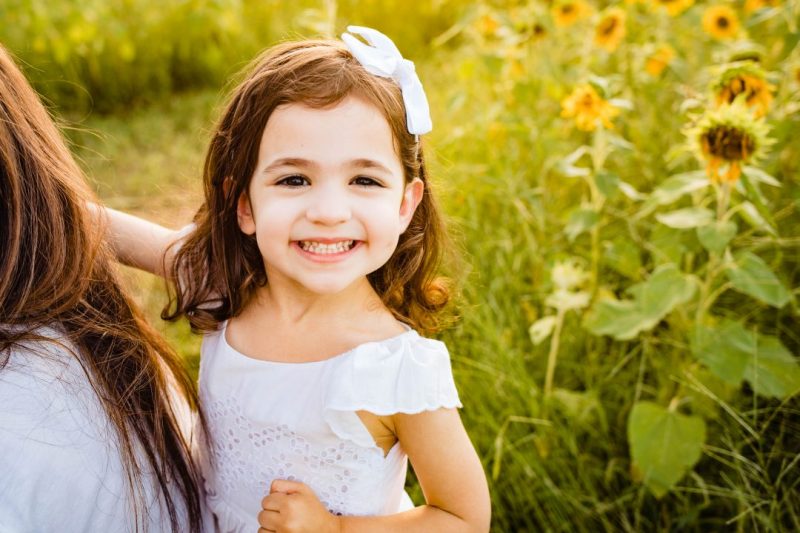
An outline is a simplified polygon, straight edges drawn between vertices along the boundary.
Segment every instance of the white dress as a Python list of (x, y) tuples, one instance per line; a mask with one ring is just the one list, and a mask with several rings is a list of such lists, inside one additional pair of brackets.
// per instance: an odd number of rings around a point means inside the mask
[[(37, 340), (11, 350), (7, 364), (0, 371), (0, 533), (35, 533), (49, 531), (134, 532), (134, 500), (128, 486), (115, 430), (82, 368), (69, 347)], [(160, 495), (155, 476), (143, 465), (142, 474), (143, 494), (138, 508), (144, 515), (139, 529), (151, 532), (170, 531), (169, 517)], [(63, 337), (56, 329), (39, 329), (38, 334), (66, 343)], [(175, 494), (179, 516), (185, 513), (181, 498)]]
[(200, 397), (207, 416), (212, 448), (203, 461), (208, 506), (215, 513), (220, 531), (250, 532), (258, 530), (257, 515), (274, 479), (298, 480), (310, 486), (330, 512), (346, 515), (387, 515), (414, 507), (404, 489), (408, 458), (398, 442), (385, 456), (355, 412), (361, 410), (387, 415), (461, 406), (452, 376), (449, 355), (444, 343), (421, 337), (413, 329), (386, 340), (366, 343), (326, 360), (303, 363), (274, 362), (255, 359), (236, 351), (226, 342), (224, 323), (219, 331), (205, 336), (201, 352)]

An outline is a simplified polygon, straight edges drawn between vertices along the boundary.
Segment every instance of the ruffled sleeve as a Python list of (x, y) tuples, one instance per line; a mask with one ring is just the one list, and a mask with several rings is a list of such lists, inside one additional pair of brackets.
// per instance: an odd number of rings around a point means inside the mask
[(434, 409), (461, 407), (452, 373), (449, 354), (444, 343), (419, 336), (415, 331), (409, 331), (390, 340), (363, 344), (357, 348), (332, 369), (332, 375), (324, 399), (324, 420), (340, 438), (352, 441), (361, 446), (375, 447), (372, 437), (359, 418), (355, 411), (364, 410), (382, 416), (399, 413), (412, 414)]

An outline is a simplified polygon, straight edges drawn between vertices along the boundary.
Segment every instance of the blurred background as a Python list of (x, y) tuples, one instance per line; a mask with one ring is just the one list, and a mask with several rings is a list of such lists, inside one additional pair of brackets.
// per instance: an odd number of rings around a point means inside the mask
[[(177, 228), (188, 222), (201, 199), (201, 165), (212, 126), (238, 73), (265, 47), (285, 39), (339, 35), (349, 23), (375, 27), (388, 34), (417, 66), (431, 103), (435, 129), (425, 140), (435, 185), (464, 260), (451, 274), (460, 284), (459, 321), (440, 335), (450, 349), (464, 407), (462, 415), (490, 478), (494, 531), (800, 531), (800, 333), (797, 298), (800, 275), (800, 5), (799, 1), (597, 0), (474, 1), (324, 0), (1, 0), (0, 42), (10, 49), (62, 125), (93, 186), (108, 204)], [(140, 303), (196, 372), (199, 342), (184, 323), (166, 324), (158, 318), (166, 299), (162, 281), (128, 270), (124, 271)], [(422, 496), (411, 475), (409, 483), (418, 504)]]

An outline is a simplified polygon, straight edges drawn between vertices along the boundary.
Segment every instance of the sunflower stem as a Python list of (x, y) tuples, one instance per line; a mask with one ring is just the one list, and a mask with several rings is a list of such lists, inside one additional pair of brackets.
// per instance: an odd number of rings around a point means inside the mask
[(556, 317), (556, 323), (551, 338), (550, 348), (548, 358), (544, 388), (544, 395), (545, 399), (549, 399), (552, 393), (554, 374), (560, 346), (560, 337), (566, 311), (563, 309), (558, 309)]
[(730, 198), (730, 183), (724, 180), (717, 189), (717, 221), (723, 221), (727, 210)]
[(591, 205), (598, 215), (598, 223), (594, 225), (590, 231), (591, 243), (591, 257), (590, 292), (592, 300), (596, 294), (599, 283), (599, 262), (600, 258), (599, 219), (601, 213), (605, 202), (605, 197), (598, 188), (596, 180), (599, 172), (604, 169), (605, 161), (610, 152), (608, 145), (605, 128), (599, 127), (594, 131), (591, 155), (593, 168), (593, 172), (587, 179), (590, 191)]

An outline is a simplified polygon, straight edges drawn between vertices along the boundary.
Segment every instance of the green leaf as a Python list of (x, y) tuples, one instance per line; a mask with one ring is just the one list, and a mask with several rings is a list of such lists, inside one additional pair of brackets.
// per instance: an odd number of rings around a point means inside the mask
[(590, 171), (588, 168), (575, 166), (578, 160), (589, 152), (589, 148), (585, 145), (579, 147), (567, 156), (560, 160), (556, 165), (556, 170), (565, 177), (573, 178), (574, 177), (582, 177), (590, 175)]
[(709, 209), (698, 207), (691, 207), (673, 211), (668, 213), (656, 215), (656, 219), (663, 224), (669, 227), (679, 229), (685, 229), (692, 228), (709, 224), (714, 218), (714, 213)]
[(624, 181), (620, 181), (618, 185), (619, 190), (628, 198), (631, 200), (638, 201), (643, 199), (647, 197), (646, 195), (639, 192), (633, 186), (628, 183)]
[(760, 191), (750, 180), (746, 173), (742, 173), (740, 177), (740, 182), (747, 194), (746, 195), (750, 200), (762, 218), (768, 222), (772, 228), (777, 227), (769, 209), (766, 204), (766, 200)]
[(703, 326), (696, 327), (691, 339), (691, 350), (695, 357), (702, 362), (719, 378), (734, 385), (739, 385), (746, 379), (757, 394), (779, 398), (786, 398), (800, 391), (800, 366), (793, 356), (777, 338), (745, 329), (739, 322), (724, 320), (717, 327)]
[(684, 195), (707, 187), (711, 184), (705, 171), (701, 170), (679, 174), (672, 176), (663, 182), (651, 193), (649, 202), (659, 205), (664, 205), (672, 203)]
[(605, 197), (611, 197), (618, 191), (618, 187), (620, 182), (620, 178), (617, 174), (608, 172), (599, 172), (594, 177), (597, 188)]
[(652, 246), (653, 257), (657, 264), (666, 263), (680, 264), (684, 253), (688, 250), (684, 242), (684, 232), (659, 224), (653, 228), (648, 239)]
[(726, 248), (728, 244), (738, 231), (738, 227), (734, 221), (718, 221), (706, 226), (698, 227), (696, 231), (698, 239), (705, 249), (711, 252), (720, 253)]
[(782, 308), (791, 298), (791, 294), (761, 258), (749, 252), (746, 252), (738, 255), (734, 262), (730, 264), (726, 270), (726, 275), (735, 289), (772, 306)]
[(576, 237), (592, 228), (596, 225), (600, 218), (598, 213), (592, 209), (586, 208), (579, 208), (572, 212), (565, 228), (564, 231), (567, 237), (570, 242), (574, 241)]
[(717, 327), (711, 327), (699, 325), (695, 328), (690, 340), (691, 350), (694, 356), (703, 363), (718, 377), (729, 384), (740, 385), (744, 377), (744, 373), (753, 345), (751, 332), (744, 329), (739, 323), (727, 320)]
[(775, 177), (756, 167), (744, 166), (742, 170), (745, 174), (754, 181), (767, 184), (776, 187), (781, 187), (781, 184)]
[(635, 302), (631, 300), (621, 300), (605, 299), (597, 302), (592, 308), (586, 318), (584, 325), (593, 335), (609, 335), (620, 340), (627, 340), (635, 337), (640, 331), (652, 328), (655, 324), (640, 312)]
[(634, 471), (649, 490), (658, 498), (666, 494), (700, 459), (706, 432), (705, 423), (702, 418), (695, 416), (686, 416), (651, 402), (642, 401), (635, 404), (629, 416), (627, 431)]
[(616, 271), (625, 276), (638, 281), (642, 277), (640, 272), (642, 265), (639, 247), (632, 245), (630, 240), (622, 237), (618, 237), (610, 242), (604, 242), (603, 262)]
[(662, 318), (678, 305), (687, 302), (695, 293), (696, 285), (692, 277), (684, 274), (674, 265), (664, 265), (657, 268), (646, 282), (636, 284), (628, 288), (626, 292), (634, 297), (644, 312), (650, 316)]
[(632, 339), (642, 331), (651, 329), (676, 307), (692, 298), (697, 287), (692, 278), (679, 271), (677, 267), (669, 263), (657, 268), (647, 281), (631, 286), (627, 292), (634, 297), (629, 300), (619, 300), (607, 299), (598, 301), (588, 314), (584, 325), (595, 335), (609, 335), (619, 340)]
[(785, 398), (800, 392), (800, 367), (792, 355), (777, 338), (757, 334), (757, 349), (754, 356), (749, 359), (744, 374), (744, 379), (748, 381), (753, 389), (757, 394), (779, 398)]
[(756, 229), (762, 230), (771, 235), (777, 236), (777, 232), (770, 222), (761, 215), (756, 207), (750, 202), (745, 201), (740, 204), (739, 208), (742, 218), (752, 227)]

